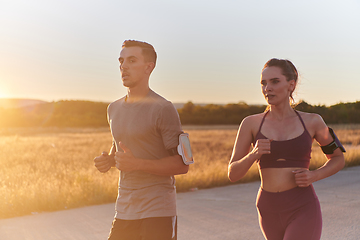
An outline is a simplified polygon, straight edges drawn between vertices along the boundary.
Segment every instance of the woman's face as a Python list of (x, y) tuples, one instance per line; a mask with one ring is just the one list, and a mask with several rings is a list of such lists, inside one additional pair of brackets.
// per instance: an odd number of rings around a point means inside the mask
[(285, 102), (289, 102), (289, 98), (291, 94), (295, 88), (295, 80), (287, 81), (286, 77), (282, 74), (282, 70), (278, 67), (273, 66), (271, 67), (266, 67), (263, 71), (261, 75), (261, 84), (262, 92), (265, 98), (269, 105), (276, 105)]

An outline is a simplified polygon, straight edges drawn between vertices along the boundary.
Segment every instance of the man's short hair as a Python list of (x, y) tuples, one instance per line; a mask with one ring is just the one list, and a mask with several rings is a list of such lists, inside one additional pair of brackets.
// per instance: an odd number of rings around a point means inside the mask
[(122, 48), (129, 47), (139, 47), (142, 49), (142, 53), (146, 62), (154, 62), (155, 66), (156, 65), (157, 55), (154, 48), (151, 44), (145, 42), (134, 40), (125, 40), (122, 45)]

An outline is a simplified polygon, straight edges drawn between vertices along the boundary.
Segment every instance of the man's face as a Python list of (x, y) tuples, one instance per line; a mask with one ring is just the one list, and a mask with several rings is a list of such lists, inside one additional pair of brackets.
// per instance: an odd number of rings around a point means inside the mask
[(124, 86), (130, 88), (137, 86), (141, 81), (147, 80), (148, 76), (148, 72), (149, 62), (146, 62), (142, 53), (142, 49), (139, 47), (126, 47), (121, 50), (119, 59), (121, 76)]

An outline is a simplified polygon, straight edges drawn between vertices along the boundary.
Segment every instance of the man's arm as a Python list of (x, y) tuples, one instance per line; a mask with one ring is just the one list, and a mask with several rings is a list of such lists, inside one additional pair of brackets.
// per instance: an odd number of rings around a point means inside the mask
[(154, 160), (136, 158), (132, 153), (129, 148), (127, 148), (124, 144), (120, 142), (119, 145), (123, 150), (125, 152), (115, 152), (115, 165), (119, 170), (124, 171), (141, 171), (157, 175), (164, 176), (169, 176), (173, 175), (184, 174), (188, 172), (189, 166), (184, 164), (182, 160), (181, 156), (178, 155), (165, 157), (160, 159)]

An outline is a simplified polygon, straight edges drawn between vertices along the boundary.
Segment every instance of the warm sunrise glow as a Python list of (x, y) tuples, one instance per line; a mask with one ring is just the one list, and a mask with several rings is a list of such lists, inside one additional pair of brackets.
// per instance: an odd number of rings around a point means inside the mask
[[(83, 5), (77, 1), (30, 1), (20, 0), (21, 4), (17, 1), (2, 1), (0, 44), (0, 97), (37, 99), (49, 101), (72, 99), (111, 102), (125, 95), (126, 91), (122, 85), (119, 72), (118, 59), (122, 42), (127, 39), (137, 39), (153, 44), (158, 54), (158, 62), (150, 80), (150, 85), (153, 90), (173, 102), (216, 103), (232, 103), (245, 102), (249, 104), (266, 104), (260, 90), (259, 79), (262, 67), (266, 61), (273, 57), (290, 59), (295, 65), (302, 76), (295, 100), (302, 99), (311, 104), (322, 104), (329, 105), (341, 102), (353, 102), (359, 100), (358, 65), (360, 31), (355, 31), (360, 24), (359, 1), (329, 1), (326, 5), (315, 1), (250, 1), (245, 4), (241, 1), (227, 1), (226, 5), (219, 1), (161, 1), (157, 4), (145, 0), (133, 1), (106, 1), (106, 4), (86, 4), (86, 12)], [(267, 27), (263, 26), (270, 18), (272, 23)]]
[[(16, 89), (21, 88), (21, 85), (15, 84), (17, 83), (13, 81), (13, 77), (17, 76), (15, 75), (11, 76), (10, 72), (14, 72), (10, 70), (9, 62), (5, 61), (6, 62), (2, 62), (1, 60), (3, 60), (2, 58), (8, 59), (7, 56), (3, 55), (0, 55), (0, 93), (0, 98), (16, 98), (16, 92), (14, 95), (11, 90), (12, 89)], [(9, 74), (5, 73), (9, 70)], [(0, 46), (0, 50), (1, 52), (1, 48)], [(1, 39), (0, 41), (1, 43)]]
[(4, 98), (8, 97), (9, 94), (7, 92), (5, 88), (5, 86), (4, 88), (0, 82), (0, 98)]

